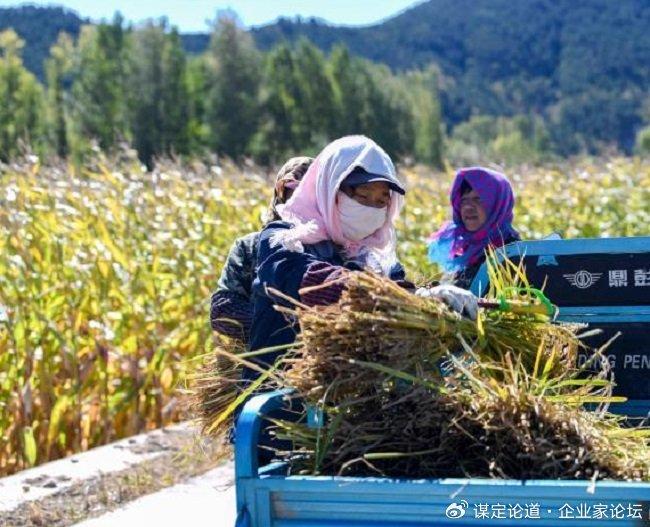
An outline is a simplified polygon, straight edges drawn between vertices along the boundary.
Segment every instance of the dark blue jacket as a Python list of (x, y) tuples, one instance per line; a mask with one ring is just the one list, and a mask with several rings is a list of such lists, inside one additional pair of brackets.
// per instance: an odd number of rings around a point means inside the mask
[(221, 273), (217, 288), (211, 298), (211, 306), (210, 315), (211, 325), (214, 330), (229, 337), (242, 340), (244, 343), (248, 343), (253, 311), (252, 296), (252, 284), (255, 274), (260, 232), (255, 232), (239, 238), (233, 243)]
[[(261, 233), (257, 258), (258, 264), (256, 271), (256, 277), (253, 283), (253, 318), (250, 335), (250, 350), (257, 350), (272, 346), (288, 344), (294, 341), (299, 330), (297, 322), (288, 320), (286, 316), (273, 308), (273, 304), (289, 305), (289, 303), (267, 293), (267, 288), (275, 289), (295, 299), (300, 300), (299, 290), (304, 276), (309, 266), (314, 263), (324, 262), (354, 270), (361, 270), (360, 266), (353, 261), (345, 261), (333, 241), (323, 241), (316, 244), (304, 246), (304, 252), (291, 251), (280, 245), (270, 247), (270, 237), (281, 230), (291, 228), (291, 223), (276, 221), (267, 225)], [(398, 262), (390, 272), (390, 279), (397, 280), (404, 280), (404, 269)], [(266, 364), (272, 364), (283, 351), (279, 351), (262, 355), (257, 360)], [(254, 372), (244, 371), (244, 378), (253, 378), (257, 376)]]

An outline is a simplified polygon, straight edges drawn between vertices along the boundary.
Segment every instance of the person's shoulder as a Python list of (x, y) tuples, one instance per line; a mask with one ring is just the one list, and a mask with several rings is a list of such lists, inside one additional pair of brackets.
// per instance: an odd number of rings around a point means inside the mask
[(281, 241), (285, 232), (293, 226), (291, 223), (279, 220), (268, 223), (261, 231), (257, 247), (257, 252), (258, 258), (265, 259), (270, 253), (277, 254), (282, 253), (287, 250), (283, 243)]
[(239, 253), (252, 253), (256, 252), (256, 248), (259, 243), (260, 235), (260, 231), (256, 231), (247, 234), (236, 239), (233, 243), (231, 251)]
[(291, 228), (292, 224), (288, 222), (280, 220), (267, 223), (259, 234), (259, 241), (266, 240), (272, 236), (275, 233), (282, 230), (286, 230)]
[(244, 244), (249, 245), (253, 243), (258, 239), (260, 235), (260, 231), (255, 231), (250, 233), (249, 233), (239, 238), (238, 239), (239, 242)]
[(270, 222), (265, 225), (262, 230), (262, 232), (264, 232), (268, 230), (283, 229), (287, 229), (292, 228), (293, 224), (287, 221), (281, 220), (276, 220), (271, 222)]
[(247, 234), (237, 238), (234, 243), (235, 245), (242, 246), (250, 246), (256, 243), (260, 235), (260, 231), (254, 231), (256, 232), (251, 232)]

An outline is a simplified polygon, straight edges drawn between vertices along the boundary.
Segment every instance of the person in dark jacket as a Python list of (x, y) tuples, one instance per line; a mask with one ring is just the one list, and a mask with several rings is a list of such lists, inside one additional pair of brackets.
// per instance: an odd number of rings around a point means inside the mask
[(457, 173), (451, 189), (450, 198), (452, 210), (452, 219), (431, 236), (429, 246), (429, 257), (431, 261), (439, 264), (445, 272), (450, 273), (452, 283), (467, 290), (487, 256), (485, 252), (488, 247), (498, 248), (520, 239), (518, 232), (512, 226), (513, 218), (514, 194), (511, 185), (506, 176), (496, 171), (481, 167), (461, 168)]
[[(248, 343), (253, 312), (252, 295), (252, 284), (255, 274), (260, 232), (253, 232), (237, 239), (232, 245), (225, 263), (216, 290), (211, 297), (210, 321), (213, 329), (223, 335), (241, 340), (244, 344)], [(265, 225), (280, 218), (277, 211), (277, 206), (287, 201), (306, 172), (313, 159), (308, 157), (295, 157), (288, 160), (277, 173), (273, 197), (264, 218)]]
[[(282, 220), (267, 224), (260, 236), (257, 273), (253, 285), (254, 308), (250, 339), (250, 351), (293, 343), (299, 329), (296, 323), (274, 309), (275, 304), (290, 305), (275, 291), (308, 305), (323, 305), (337, 302), (344, 286), (340, 278), (349, 270), (369, 270), (396, 280), (404, 280), (404, 270), (395, 257), (396, 240), (394, 223), (402, 207), (405, 188), (397, 178), (391, 159), (375, 142), (363, 136), (348, 136), (330, 143), (313, 162), (291, 199), (283, 206), (278, 207)], [(255, 359), (260, 363), (270, 366), (283, 351), (271, 351)], [(245, 369), (242, 375), (246, 381), (257, 377), (257, 372)], [(317, 285), (325, 286), (301, 294), (301, 289)]]

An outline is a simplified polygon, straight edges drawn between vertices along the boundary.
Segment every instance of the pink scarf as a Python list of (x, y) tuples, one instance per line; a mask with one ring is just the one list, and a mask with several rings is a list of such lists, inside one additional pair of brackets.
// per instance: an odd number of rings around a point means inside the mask
[(383, 175), (398, 184), (394, 166), (389, 156), (372, 140), (364, 136), (345, 136), (327, 145), (314, 161), (288, 202), (278, 207), (279, 214), (282, 219), (294, 224), (292, 228), (278, 233), (272, 240), (273, 244), (282, 244), (289, 249), (300, 252), (304, 251), (303, 244), (313, 244), (325, 240), (330, 240), (343, 247), (345, 255), (351, 258), (369, 255), (381, 263), (381, 267), (385, 270), (396, 262), (396, 238), (394, 225), (403, 205), (403, 197), (395, 192), (391, 192), (391, 199), (385, 224), (373, 234), (360, 241), (353, 241), (345, 238), (342, 232), (336, 200), (337, 193), (342, 183), (354, 168), (361, 167), (370, 173)]

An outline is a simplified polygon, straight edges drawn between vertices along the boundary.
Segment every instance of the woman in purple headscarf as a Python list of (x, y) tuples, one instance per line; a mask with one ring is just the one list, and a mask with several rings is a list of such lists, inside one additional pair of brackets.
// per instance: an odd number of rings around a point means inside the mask
[(443, 225), (429, 240), (429, 257), (431, 261), (439, 264), (445, 272), (454, 273), (453, 281), (457, 286), (468, 289), (485, 258), (485, 251), (489, 246), (497, 248), (519, 239), (519, 234), (512, 226), (513, 217), (514, 195), (510, 183), (504, 175), (496, 171), (481, 167), (461, 168), (457, 173), (451, 191), (450, 198), (453, 214), (452, 220)]

